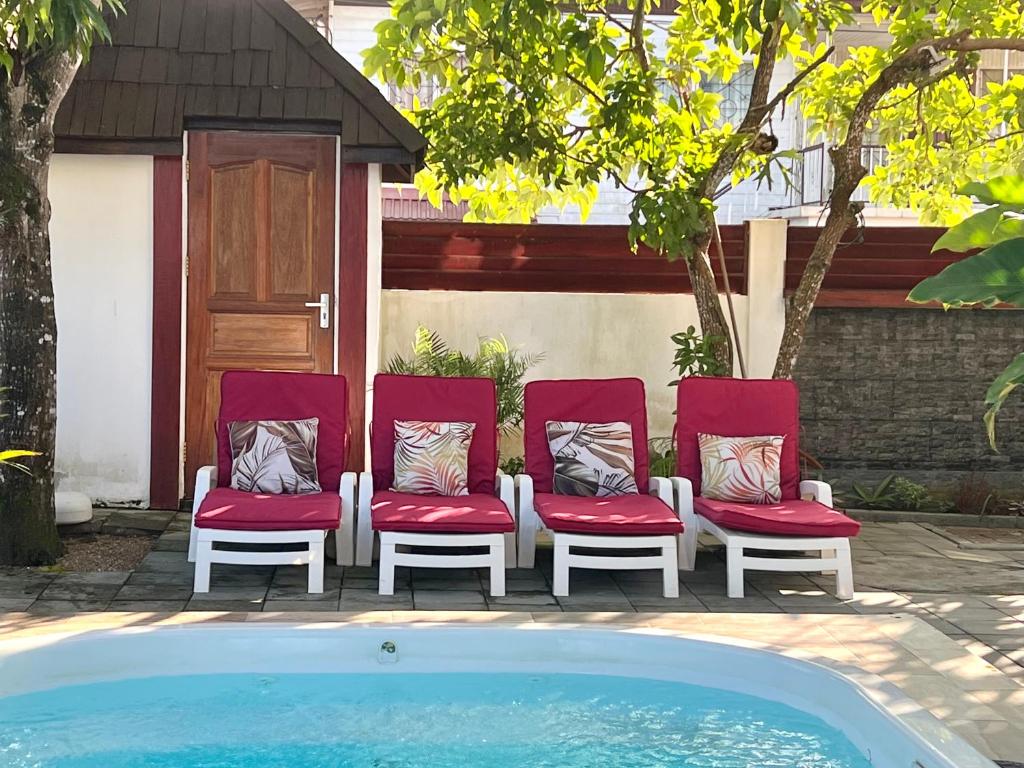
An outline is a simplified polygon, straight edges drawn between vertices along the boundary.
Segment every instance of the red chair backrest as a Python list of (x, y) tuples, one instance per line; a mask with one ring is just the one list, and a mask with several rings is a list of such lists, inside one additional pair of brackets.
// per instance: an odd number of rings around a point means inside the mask
[(224, 372), (221, 379), (221, 399), (217, 425), (217, 459), (219, 484), (227, 486), (230, 477), (232, 460), (227, 424), (232, 421), (300, 420), (315, 417), (319, 419), (317, 438), (317, 467), (319, 483), (324, 491), (338, 491), (340, 483), (340, 477), (345, 468), (348, 441), (347, 430), (347, 383), (344, 376), (327, 374), (236, 370)]
[(645, 391), (642, 380), (635, 378), (610, 379), (546, 380), (529, 382), (525, 388), (525, 424), (524, 428), (525, 472), (533, 478), (535, 492), (551, 493), (553, 489), (554, 460), (549, 449), (546, 430), (546, 421), (569, 421), (591, 423), (626, 422), (631, 425), (634, 455), (634, 476), (640, 493), (647, 493), (649, 469)]
[(698, 377), (687, 377), (679, 383), (677, 397), (676, 445), (678, 474), (691, 480), (695, 496), (700, 494), (701, 466), (697, 434), (704, 433), (733, 437), (776, 435), (784, 436), (780, 470), (781, 491), (784, 499), (799, 498), (800, 467), (799, 460), (799, 394), (796, 384), (789, 380), (768, 380)]
[(488, 493), (493, 495), (498, 461), (497, 400), (495, 381), (488, 378), (416, 376), (407, 375), (377, 374), (374, 379), (371, 433), (371, 466), (375, 490), (388, 490), (394, 483), (394, 421), (401, 420), (456, 422), (470, 422), (476, 424), (469, 450), (468, 485), (470, 493)]

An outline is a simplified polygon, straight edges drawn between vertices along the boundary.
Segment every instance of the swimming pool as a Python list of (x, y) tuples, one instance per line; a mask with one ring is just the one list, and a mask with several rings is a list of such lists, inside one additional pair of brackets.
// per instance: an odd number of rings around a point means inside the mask
[(604, 768), (696, 767), (861, 768), (980, 768), (994, 765), (892, 690), (883, 693), (898, 715), (877, 703), (878, 695), (830, 669), (769, 652), (652, 632), (531, 627), (223, 625), (103, 631), (62, 638), (30, 638), (0, 643), (0, 763), (11, 768), (271, 768), (418, 768), (426, 766)]

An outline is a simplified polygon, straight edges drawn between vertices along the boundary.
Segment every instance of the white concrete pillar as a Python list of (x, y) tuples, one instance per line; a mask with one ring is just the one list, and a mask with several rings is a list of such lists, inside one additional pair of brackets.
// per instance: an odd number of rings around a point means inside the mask
[(744, 350), (748, 378), (771, 378), (783, 333), (785, 320), (785, 304), (784, 291), (787, 242), (787, 221), (783, 219), (754, 219), (748, 221), (747, 246), (748, 269), (747, 274), (748, 304), (746, 344)]
[(365, 451), (366, 467), (370, 467), (370, 451), (369, 428), (373, 402), (373, 378), (380, 368), (381, 350), (382, 247), (383, 243), (382, 226), (382, 181), (380, 164), (369, 164), (367, 183), (367, 234), (366, 379), (365, 383), (366, 399), (365, 406), (366, 420)]

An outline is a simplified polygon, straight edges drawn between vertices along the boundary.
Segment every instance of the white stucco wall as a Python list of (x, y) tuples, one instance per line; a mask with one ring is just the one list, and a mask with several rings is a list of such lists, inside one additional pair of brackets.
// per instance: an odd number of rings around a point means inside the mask
[[(453, 348), (472, 351), (479, 337), (503, 335), (525, 353), (545, 353), (545, 358), (528, 374), (527, 379), (636, 376), (645, 380), (651, 436), (669, 435), (672, 428), (675, 390), (667, 385), (673, 377), (672, 363), (674, 348), (669, 335), (692, 325), (700, 327), (693, 295), (595, 294), (383, 290), (381, 312), (381, 364), (385, 364), (395, 353), (409, 355), (416, 325), (423, 324), (439, 333)], [(735, 297), (738, 324), (742, 330), (747, 327), (747, 296)]]
[(57, 434), (56, 470), (60, 489), (85, 492), (101, 503), (146, 503), (149, 489), (152, 304), (152, 157), (58, 155), (53, 158), (50, 175), (52, 261), (58, 333)]

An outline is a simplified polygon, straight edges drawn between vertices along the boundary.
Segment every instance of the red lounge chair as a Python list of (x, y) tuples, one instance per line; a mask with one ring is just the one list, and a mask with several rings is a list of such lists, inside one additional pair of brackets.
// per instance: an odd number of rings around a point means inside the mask
[[(799, 396), (795, 383), (785, 380), (751, 380), (694, 377), (682, 379), (678, 388), (676, 435), (678, 477), (672, 478), (678, 509), (686, 527), (679, 559), (684, 570), (694, 569), (698, 533), (708, 532), (727, 546), (728, 597), (742, 598), (745, 569), (787, 572), (836, 573), (838, 597), (848, 599), (854, 595), (849, 538), (858, 534), (860, 524), (832, 508), (832, 488), (822, 481), (800, 480), (799, 445)], [(701, 497), (701, 465), (697, 433), (731, 436), (784, 435), (781, 459), (781, 501), (777, 504), (752, 504), (710, 500)], [(767, 557), (744, 554), (749, 549), (785, 552), (817, 552), (817, 557)]]
[[(394, 588), (394, 568), (399, 565), (436, 568), (489, 568), (491, 595), (505, 595), (505, 568), (515, 566), (514, 479), (497, 472), (498, 443), (496, 389), (493, 380), (484, 378), (453, 378), (378, 374), (374, 380), (371, 432), (371, 471), (360, 475), (356, 554), (357, 565), (368, 566), (372, 563), (375, 531), (379, 537), (379, 594), (392, 595)], [(468, 495), (448, 497), (392, 492), (394, 477), (394, 424), (396, 420), (468, 422), (476, 424), (468, 454)], [(414, 552), (411, 547), (427, 549), (460, 547), (487, 548), (487, 552), (463, 554)]]
[[(645, 393), (641, 379), (534, 381), (525, 387), (525, 474), (516, 477), (519, 490), (519, 567), (534, 567), (536, 533), (546, 528), (554, 538), (554, 595), (568, 596), (570, 567), (601, 569), (662, 569), (664, 597), (679, 597), (677, 545), (684, 527), (673, 508), (671, 486), (666, 478), (649, 477)], [(569, 421), (594, 423), (627, 422), (632, 426), (635, 482), (641, 493), (620, 496), (588, 497), (553, 494), (554, 461), (549, 448), (546, 430), (547, 421)], [(573, 547), (613, 550), (659, 549), (659, 555), (600, 556), (573, 552)]]
[[(197, 470), (188, 560), (195, 562), (194, 592), (209, 592), (210, 563), (309, 565), (308, 592), (323, 593), (324, 544), (328, 531), (336, 531), (336, 559), (339, 565), (352, 565), (356, 473), (344, 471), (347, 446), (347, 383), (343, 376), (304, 373), (228, 371), (221, 377), (221, 400), (217, 425), (217, 464)], [(298, 420), (315, 417), (319, 418), (316, 460), (321, 494), (276, 495), (251, 493), (230, 489), (232, 458), (228, 435), (228, 422), (246, 420)], [(307, 544), (306, 550), (253, 552), (215, 549), (217, 543), (248, 544)]]

